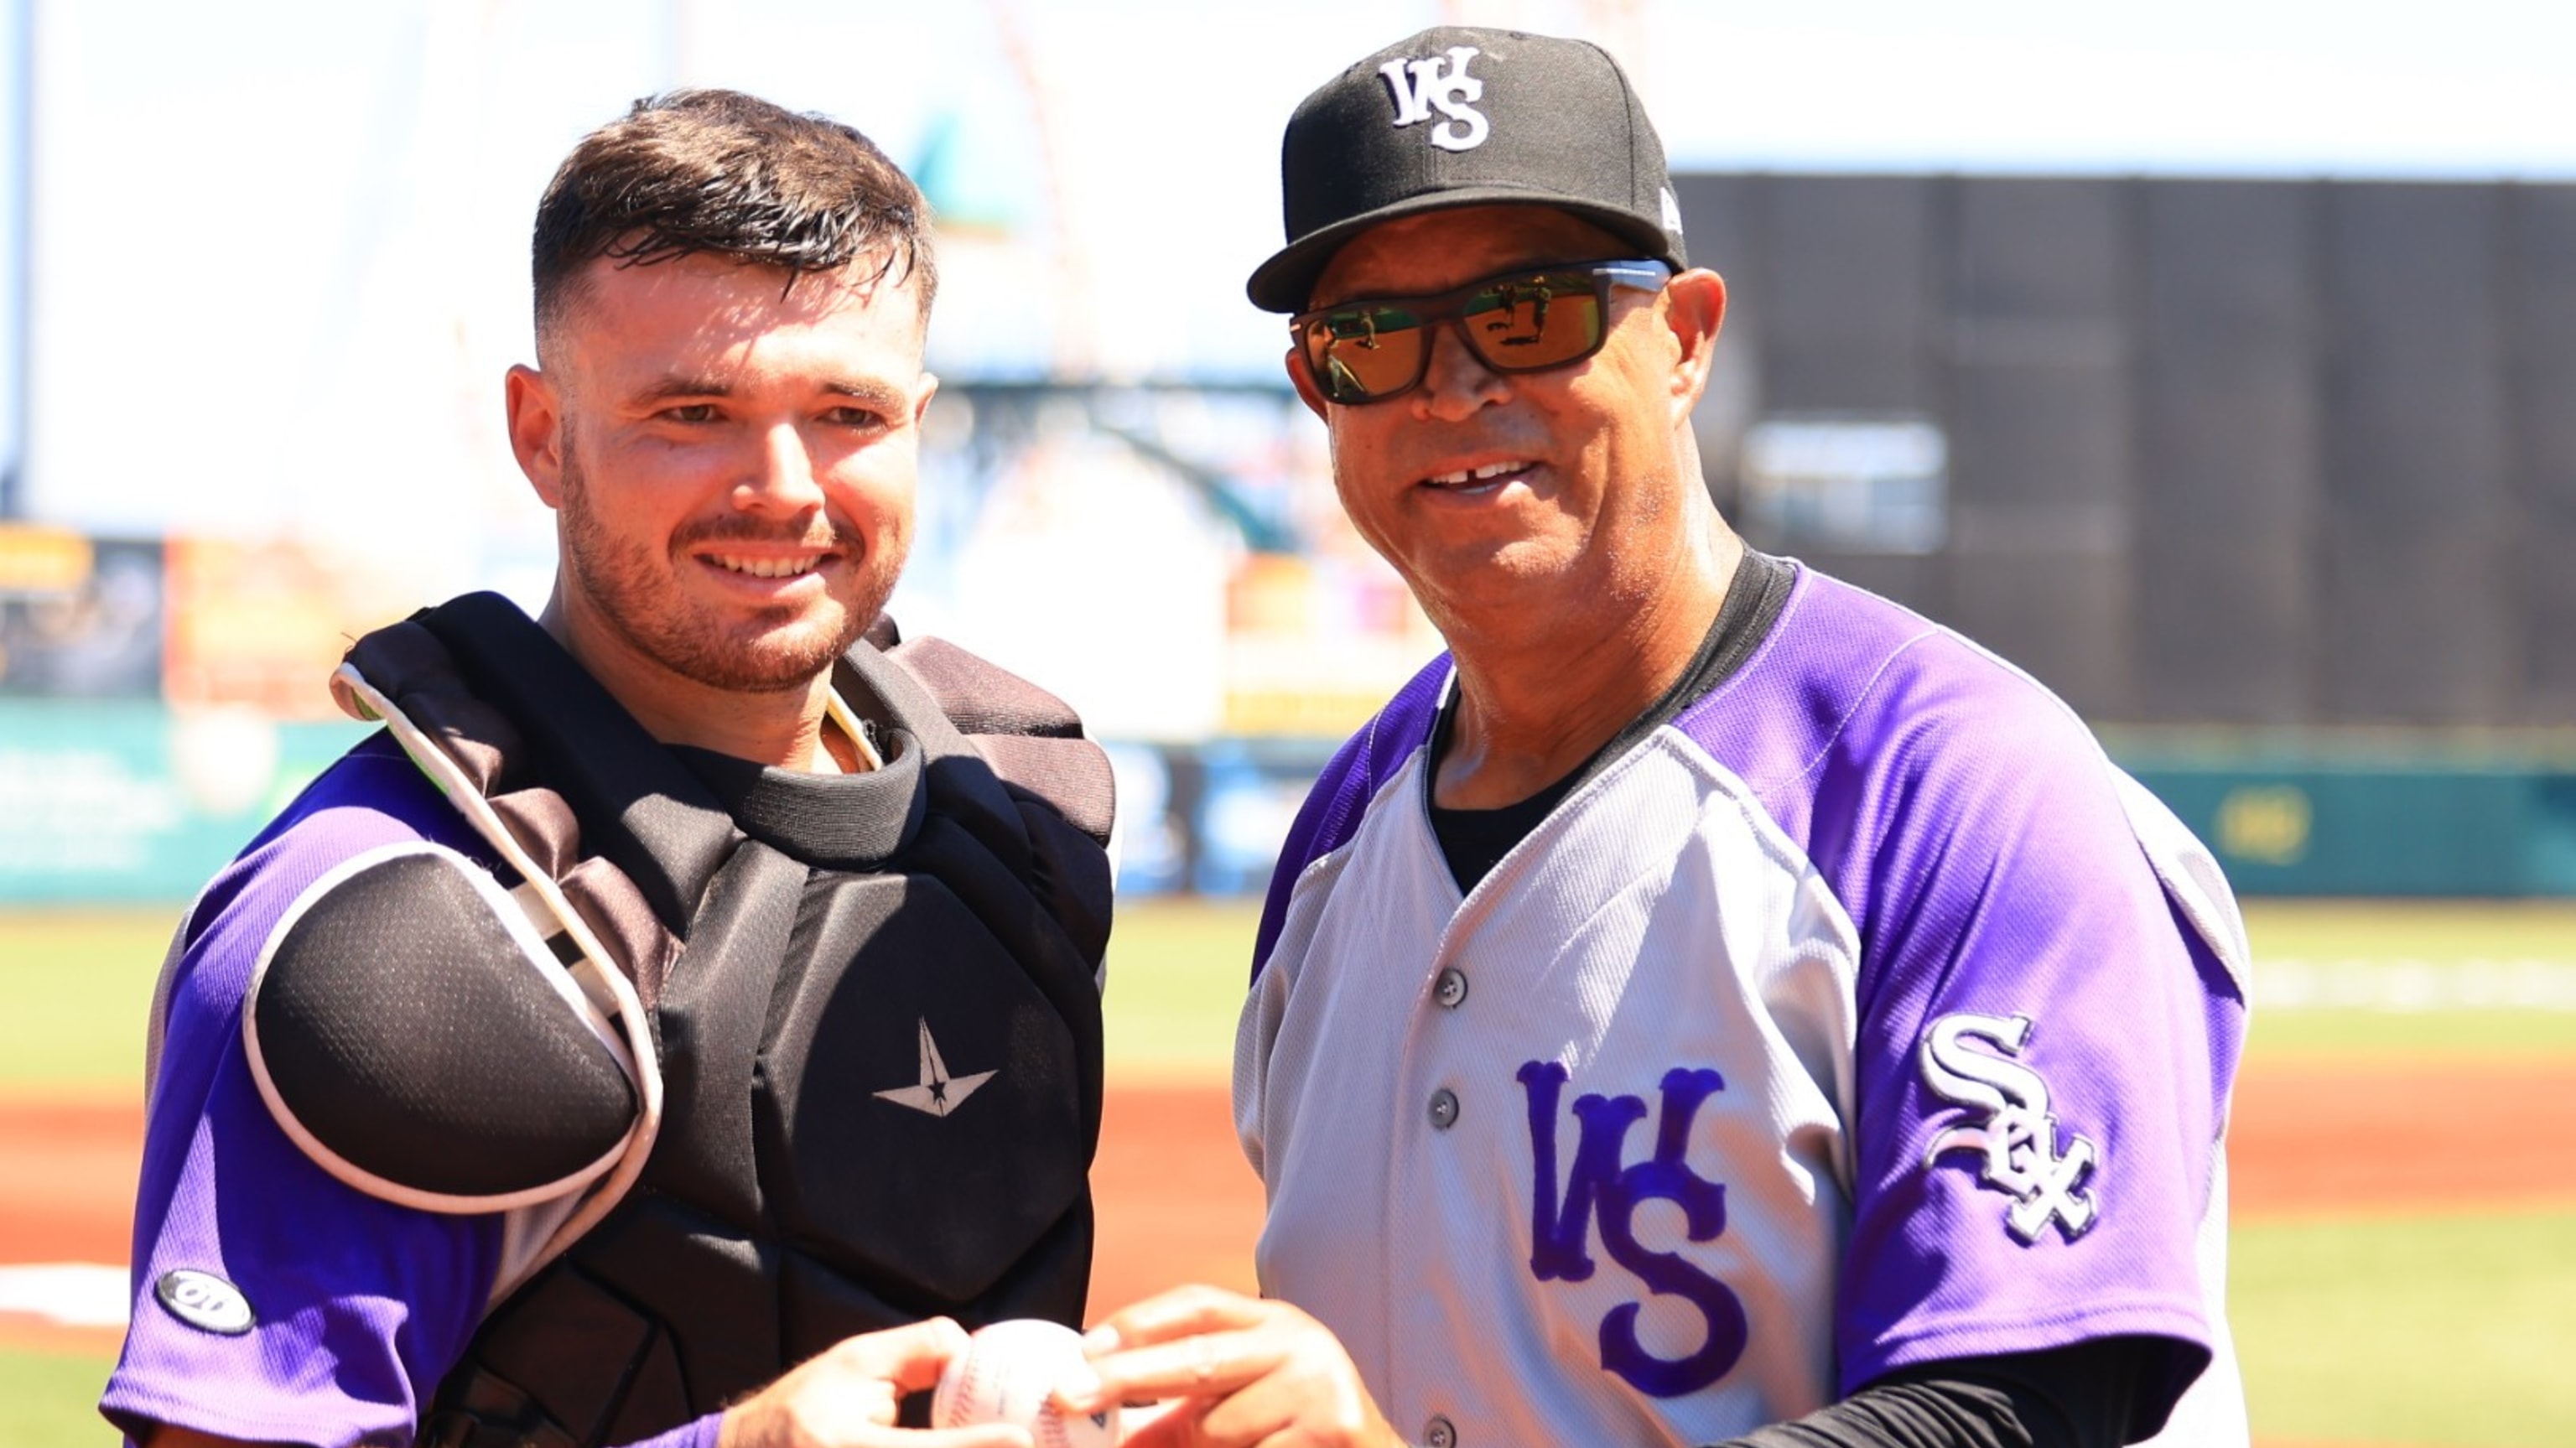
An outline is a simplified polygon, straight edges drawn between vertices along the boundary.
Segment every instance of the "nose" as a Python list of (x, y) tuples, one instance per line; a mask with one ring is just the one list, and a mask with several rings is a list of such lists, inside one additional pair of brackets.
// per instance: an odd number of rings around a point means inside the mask
[(812, 454), (799, 427), (782, 422), (759, 433), (757, 451), (733, 489), (735, 505), (742, 510), (784, 516), (802, 513), (823, 506), (824, 494), (816, 478)]
[(1460, 420), (1484, 406), (1499, 402), (1509, 395), (1509, 378), (1488, 368), (1468, 345), (1459, 330), (1467, 323), (1462, 319), (1452, 318), (1431, 327), (1428, 341), (1429, 353), (1422, 382), (1413, 394), (1415, 407), (1423, 416), (1444, 420)]

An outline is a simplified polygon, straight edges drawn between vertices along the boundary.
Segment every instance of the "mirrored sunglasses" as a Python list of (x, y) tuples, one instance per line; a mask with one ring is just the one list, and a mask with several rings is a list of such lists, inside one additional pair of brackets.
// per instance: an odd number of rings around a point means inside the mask
[(1571, 264), (1497, 275), (1436, 296), (1359, 299), (1293, 316), (1291, 332), (1313, 379), (1328, 400), (1344, 406), (1383, 400), (1413, 389), (1427, 373), (1432, 324), (1451, 320), (1473, 356), (1497, 373), (1525, 373), (1570, 365), (1596, 354), (1606, 341), (1611, 287), (1659, 291), (1672, 274), (1661, 262), (1639, 260)]

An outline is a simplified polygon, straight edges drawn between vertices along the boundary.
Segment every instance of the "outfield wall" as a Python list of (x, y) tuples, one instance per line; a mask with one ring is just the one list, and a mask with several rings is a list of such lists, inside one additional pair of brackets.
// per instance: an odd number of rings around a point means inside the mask
[(2576, 587), (2563, 563), (2576, 541), (2576, 184), (2527, 182), (1741, 173), (1674, 176), (1693, 256), (1732, 284), (1709, 391), (1694, 419), (1712, 493), (1749, 541), (1905, 603), (2027, 668), (2087, 717), (2179, 726), (2490, 728), (2576, 725)]
[[(2115, 741), (2114, 752), (2216, 850), (2240, 892), (2250, 895), (2576, 897), (2576, 756), (2391, 746), (2363, 750), (2277, 741), (2223, 748)], [(154, 702), (0, 699), (0, 904), (184, 902), (310, 779), (367, 731), (354, 723), (278, 722), (244, 709), (175, 710)], [(1121, 889), (1132, 894), (1251, 895), (1265, 885), (1273, 853), (1330, 745), (1313, 741), (1219, 740), (1197, 745), (1111, 744), (1124, 815)]]
[(2216, 852), (2240, 895), (2576, 897), (2576, 768), (2565, 763), (2393, 756), (2353, 759), (2279, 754), (2231, 759), (2190, 759), (2133, 754), (2124, 762)]
[(181, 712), (147, 700), (0, 700), (0, 903), (182, 903), (253, 836), (265, 820), (367, 730), (355, 724), (277, 722), (251, 711), (224, 709)]

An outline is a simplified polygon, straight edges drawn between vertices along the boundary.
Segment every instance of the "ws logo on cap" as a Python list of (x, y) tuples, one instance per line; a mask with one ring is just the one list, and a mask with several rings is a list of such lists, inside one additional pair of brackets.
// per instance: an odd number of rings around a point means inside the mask
[(1434, 106), (1447, 118), (1429, 134), (1433, 144), (1452, 151), (1466, 151), (1482, 144), (1490, 132), (1486, 117), (1467, 103), (1482, 99), (1482, 81), (1465, 73), (1468, 61), (1481, 52), (1473, 46), (1450, 47), (1445, 56), (1390, 61), (1379, 67), (1395, 102), (1394, 126), (1401, 128), (1429, 120)]

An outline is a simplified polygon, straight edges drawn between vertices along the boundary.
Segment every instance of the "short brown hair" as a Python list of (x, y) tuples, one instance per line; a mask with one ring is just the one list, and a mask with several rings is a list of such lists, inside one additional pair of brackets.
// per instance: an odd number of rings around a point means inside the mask
[(540, 200), (531, 244), (535, 318), (540, 340), (577, 292), (580, 271), (605, 256), (622, 265), (646, 265), (704, 253), (784, 270), (791, 275), (837, 272), (874, 255), (878, 280), (893, 276), (913, 287), (925, 322), (937, 287), (928, 205), (911, 179), (860, 131), (818, 114), (799, 114), (747, 94), (721, 89), (685, 89), (637, 100), (627, 115), (586, 135), (563, 162)]

